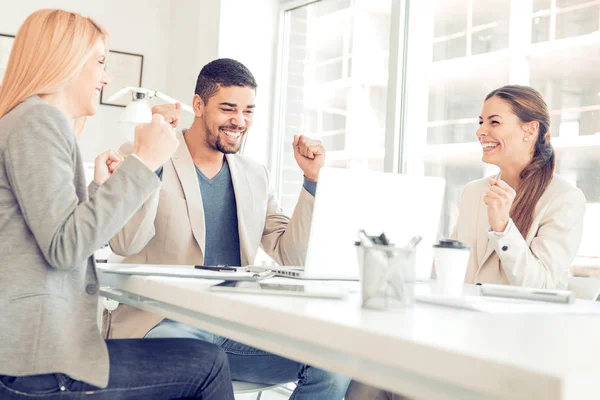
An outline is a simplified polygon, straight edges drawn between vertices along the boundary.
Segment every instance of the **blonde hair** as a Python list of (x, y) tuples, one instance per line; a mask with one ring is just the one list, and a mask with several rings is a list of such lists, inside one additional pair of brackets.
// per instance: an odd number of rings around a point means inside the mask
[[(14, 41), (3, 81), (0, 87), (0, 119), (20, 103), (31, 96), (55, 93), (64, 87), (83, 67), (91, 55), (94, 47), (100, 38), (106, 45), (108, 38), (108, 32), (90, 18), (74, 13), (56, 9), (44, 9), (35, 12), (28, 17), (19, 29)], [(82, 128), (83, 120), (75, 121), (75, 128)]]

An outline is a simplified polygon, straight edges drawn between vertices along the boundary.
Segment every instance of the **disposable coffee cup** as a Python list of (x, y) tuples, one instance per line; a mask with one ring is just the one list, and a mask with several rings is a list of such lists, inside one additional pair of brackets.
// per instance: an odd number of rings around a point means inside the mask
[(433, 246), (434, 254), (434, 260), (437, 283), (437, 290), (438, 294), (460, 297), (461, 296), (470, 254), (470, 248), (460, 241), (452, 240), (443, 240)]

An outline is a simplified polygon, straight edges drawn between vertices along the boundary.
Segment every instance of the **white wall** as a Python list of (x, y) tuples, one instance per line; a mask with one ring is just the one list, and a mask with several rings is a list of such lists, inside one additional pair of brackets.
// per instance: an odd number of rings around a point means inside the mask
[[(169, 65), (167, 82), (168, 94), (173, 97), (189, 105), (192, 103), (197, 76), (204, 65), (218, 57), (219, 30), (220, 18), (220, 0), (171, 0), (170, 5), (171, 11), (169, 43)], [(193, 115), (183, 112), (181, 126), (186, 127), (190, 126), (193, 120)]]
[[(91, 16), (107, 28), (111, 36), (109, 45), (111, 49), (144, 55), (143, 86), (150, 89), (157, 89), (187, 104), (191, 104), (198, 73), (205, 64), (218, 57), (228, 57), (236, 59), (248, 66), (255, 76), (259, 86), (257, 102), (258, 108), (245, 153), (268, 166), (273, 105), (273, 93), (279, 1), (274, 0), (96, 0), (83, 2), (78, 0), (28, 0), (10, 2), (10, 7), (5, 5), (0, 16), (0, 33), (15, 34), (23, 21), (29, 14), (41, 8), (59, 8)], [(104, 105), (100, 105), (96, 116), (89, 118), (80, 144), (85, 161), (92, 161), (97, 154), (108, 148), (117, 148), (124, 141), (117, 122), (122, 108)], [(182, 118), (182, 127), (189, 126), (194, 118), (185, 112)], [(4, 4), (10, 0), (0, 0)], [(161, 102), (153, 99), (154, 104)]]
[[(255, 114), (253, 127), (248, 136), (245, 149), (245, 154), (269, 166), (274, 100), (274, 86), (278, 28), (280, 4), (279, 0), (171, 0), (171, 13), (170, 54), (168, 85), (168, 94), (190, 105), (198, 74), (203, 66), (214, 59), (226, 57), (235, 59), (246, 65), (254, 75), (258, 85), (257, 110)], [(182, 117), (182, 126), (189, 126), (194, 119), (190, 114), (185, 113)]]
[(270, 154), (272, 138), (272, 126), (275, 98), (274, 93), (280, 0), (221, 0), (221, 18), (219, 48), (218, 53), (219, 57), (233, 58), (241, 62), (248, 67), (255, 77), (258, 85), (257, 96), (257, 108), (255, 113), (253, 126), (247, 138), (244, 153), (268, 166), (270, 162)]

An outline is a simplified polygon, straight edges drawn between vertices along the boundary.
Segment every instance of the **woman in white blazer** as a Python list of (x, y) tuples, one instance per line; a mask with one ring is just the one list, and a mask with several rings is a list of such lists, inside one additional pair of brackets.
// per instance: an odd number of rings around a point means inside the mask
[(492, 283), (542, 288), (566, 287), (567, 270), (575, 257), (581, 242), (586, 201), (583, 192), (555, 173), (555, 153), (550, 141), (550, 115), (546, 104), (540, 93), (530, 87), (513, 85), (500, 88), (490, 93), (486, 98), (479, 121), (480, 125), (477, 136), (482, 146), (484, 162), (498, 166), (500, 170), (500, 175), (471, 182), (464, 189), (460, 200), (458, 221), (452, 237), (463, 242), (471, 249), (465, 283)]
[[(531, 87), (511, 85), (494, 90), (486, 97), (479, 120), (480, 126), (476, 133), (483, 150), (483, 162), (500, 167), (499, 175), (474, 181), (466, 185), (460, 198), (458, 223), (451, 237), (464, 243), (471, 248), (465, 283), (491, 283), (543, 288), (565, 287), (568, 267), (575, 257), (581, 242), (586, 201), (582, 192), (563, 178), (555, 174), (555, 153), (550, 141), (550, 116), (547, 105), (540, 93)], [(353, 381), (346, 396), (347, 400), (396, 400), (402, 397)]]

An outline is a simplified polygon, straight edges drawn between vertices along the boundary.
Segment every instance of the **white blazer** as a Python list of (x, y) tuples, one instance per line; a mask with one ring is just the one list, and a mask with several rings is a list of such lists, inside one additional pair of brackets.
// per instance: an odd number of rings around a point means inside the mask
[(483, 197), (489, 188), (488, 178), (477, 180), (469, 183), (464, 189), (460, 200), (458, 222), (451, 238), (464, 242), (471, 250), (465, 283), (490, 283), (542, 288), (565, 288), (567, 284), (567, 270), (574, 259), (581, 243), (586, 202), (583, 192), (556, 174), (555, 175), (536, 205), (532, 225), (525, 239), (511, 220), (507, 232), (501, 237), (490, 231), (487, 210)]

